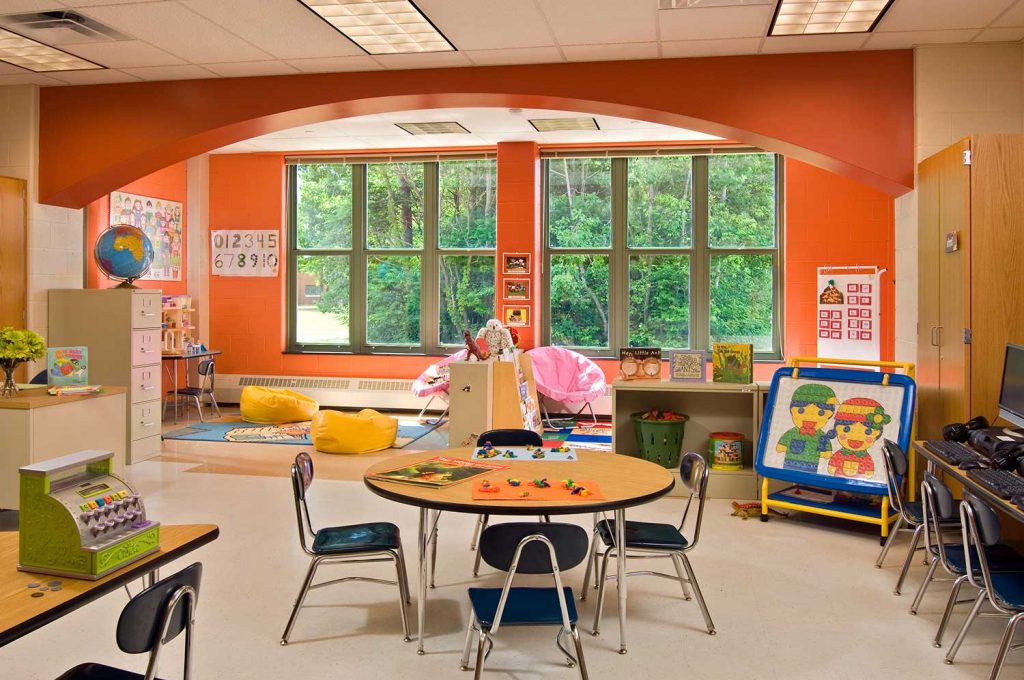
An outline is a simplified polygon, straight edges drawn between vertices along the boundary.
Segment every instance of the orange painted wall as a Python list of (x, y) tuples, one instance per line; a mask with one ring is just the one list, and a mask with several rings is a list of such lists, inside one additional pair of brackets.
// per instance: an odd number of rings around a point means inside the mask
[[(78, 208), (135, 179), (209, 150), (269, 132), (321, 121), (382, 112), (447, 107), (480, 106), (546, 108), (621, 116), (698, 130), (798, 158), (898, 195), (913, 188), (913, 53), (909, 50), (767, 55), (291, 75), (285, 76), (169, 81), (42, 88), (40, 97), (39, 192), (41, 202)], [(161, 106), (139, 108), (139, 101), (159, 101)]]
[[(784, 288), (785, 292), (784, 348), (787, 356), (816, 353), (816, 266), (827, 264), (872, 264), (889, 268), (881, 302), (882, 359), (891, 359), (893, 352), (893, 322), (894, 214), (892, 197), (861, 184), (798, 161), (787, 158), (785, 192), (786, 223)], [(279, 279), (211, 277), (211, 346), (225, 351), (217, 366), (222, 373), (413, 378), (434, 361), (434, 357), (337, 355), (287, 355), (282, 352), (285, 342), (284, 302), (285, 283), (283, 266)], [(244, 155), (213, 155), (210, 162), (210, 229), (280, 228), (284, 223), (284, 158), (273, 154)], [(522, 346), (531, 348), (539, 338), (540, 234), (539, 168), (535, 143), (510, 143), (499, 145), (498, 204), (498, 252), (531, 252), (531, 302), (532, 326), (522, 329)], [(755, 364), (755, 379), (768, 380), (777, 364)], [(609, 380), (617, 374), (616, 361), (599, 361)], [(500, 307), (502, 277), (499, 273), (497, 299)]]

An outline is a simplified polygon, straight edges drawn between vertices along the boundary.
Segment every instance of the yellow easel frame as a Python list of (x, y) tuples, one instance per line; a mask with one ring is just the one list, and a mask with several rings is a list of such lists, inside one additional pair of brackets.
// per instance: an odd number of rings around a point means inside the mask
[[(891, 524), (895, 521), (896, 517), (889, 514), (889, 500), (887, 495), (882, 497), (880, 516), (876, 518), (862, 515), (812, 507), (769, 498), (768, 487), (769, 477), (762, 477), (761, 494), (762, 517), (767, 517), (769, 508), (780, 508), (805, 512), (855, 521), (880, 526), (882, 539), (888, 537)], [(786, 364), (794, 369), (792, 378), (798, 378), (800, 364), (817, 364), (838, 365), (865, 368), (888, 368), (900, 370), (910, 378), (915, 379), (915, 365), (910, 362), (877, 361), (841, 359), (818, 357), (791, 357)], [(908, 478), (914, 480), (916, 473), (916, 455), (908, 455)], [(911, 424), (911, 442), (916, 437), (916, 418)], [(908, 484), (910, 501), (914, 499), (914, 483)], [(888, 377), (883, 377), (883, 385), (888, 385)]]

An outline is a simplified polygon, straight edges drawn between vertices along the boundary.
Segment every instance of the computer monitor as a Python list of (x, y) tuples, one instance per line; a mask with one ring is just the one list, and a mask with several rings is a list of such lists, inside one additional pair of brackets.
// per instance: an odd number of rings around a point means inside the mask
[(999, 401), (999, 416), (1019, 427), (1024, 427), (1024, 347), (1008, 343), (1006, 350), (1002, 383)]

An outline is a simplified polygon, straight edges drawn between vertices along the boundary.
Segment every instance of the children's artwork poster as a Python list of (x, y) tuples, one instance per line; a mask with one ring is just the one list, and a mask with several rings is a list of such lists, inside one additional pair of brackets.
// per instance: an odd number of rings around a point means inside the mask
[(279, 266), (279, 253), (280, 239), (278, 230), (216, 230), (211, 232), (211, 274), (217, 276), (244, 277), (277, 277)]
[(77, 386), (88, 385), (88, 347), (80, 346), (78, 347), (51, 347), (47, 349), (47, 386)]
[[(776, 376), (770, 396), (770, 417), (767, 434), (762, 427), (758, 466), (759, 470), (770, 468), (830, 478), (833, 483), (826, 485), (835, 489), (840, 480), (849, 481), (854, 489), (867, 485), (884, 492), (886, 480), (882, 451), (884, 439), (899, 441), (903, 422), (907, 386), (897, 381), (885, 386), (879, 382), (856, 382), (812, 377), (804, 378), (811, 369), (803, 369), (797, 379), (791, 376)], [(765, 476), (772, 477), (769, 471), (762, 471)]]
[(125, 224), (141, 228), (149, 238), (153, 246), (154, 260), (148, 273), (141, 278), (145, 280), (178, 281), (182, 280), (182, 257), (184, 246), (182, 235), (184, 220), (182, 202), (116, 191), (110, 194), (110, 204), (109, 225)]
[(874, 267), (857, 267), (845, 269), (818, 268), (817, 332), (817, 355), (824, 357), (878, 361), (880, 356), (879, 299), (881, 274), (886, 270), (878, 270)]

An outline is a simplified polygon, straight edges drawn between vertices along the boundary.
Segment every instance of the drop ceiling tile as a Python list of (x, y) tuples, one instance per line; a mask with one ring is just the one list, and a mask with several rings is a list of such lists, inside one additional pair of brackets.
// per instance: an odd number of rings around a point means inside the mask
[(159, 66), (184, 64), (183, 60), (153, 46), (148, 43), (136, 40), (129, 40), (75, 45), (66, 47), (68, 51), (86, 59), (110, 68)]
[(657, 43), (650, 42), (646, 43), (605, 44), (583, 45), (566, 45), (561, 48), (568, 61), (630, 60), (635, 59), (654, 59), (658, 57), (658, 48)]
[(364, 55), (363, 50), (296, 0), (215, 0), (185, 0), (184, 5), (279, 59), (289, 59)]
[(532, 2), (500, 0), (417, 0), (417, 6), (460, 51), (526, 47), (551, 46), (554, 40), (544, 18)]
[(63, 82), (74, 85), (82, 85), (115, 83), (138, 82), (141, 78), (124, 72), (119, 70), (105, 69), (103, 70), (90, 70), (61, 72), (52, 74), (52, 77)]
[(774, 5), (756, 5), (740, 7), (702, 7), (661, 11), (657, 13), (660, 26), (660, 36), (662, 41), (726, 38), (758, 37), (766, 35), (774, 9)]
[(0, 86), (34, 84), (42, 86), (56, 86), (66, 84), (61, 81), (39, 74), (22, 71), (20, 74), (0, 74)]
[(921, 31), (873, 33), (864, 46), (865, 49), (900, 49), (909, 48), (920, 45), (962, 43), (968, 42), (978, 33), (978, 29), (960, 29), (958, 30), (934, 31)]
[(303, 72), (309, 73), (330, 72), (364, 71), (379, 70), (384, 68), (371, 57), (364, 55), (362, 56), (315, 58), (286, 60), (287, 64)]
[(202, 67), (222, 77), (241, 77), (283, 75), (294, 74), (298, 72), (297, 68), (280, 61), (263, 61), (259, 62), (243, 62), (221, 63), (201, 64)]
[(892, 5), (876, 28), (876, 32), (942, 30), (985, 27), (1015, 1), (1013, 0), (899, 0)]
[(585, 44), (647, 42), (657, 40), (656, 25), (657, 4), (652, 0), (537, 0), (560, 44)]
[(850, 34), (811, 35), (791, 36), (779, 36), (766, 38), (761, 53), (786, 53), (809, 52), (847, 51), (859, 49), (864, 43), (869, 34)]
[(468, 59), (460, 52), (435, 52), (431, 53), (373, 55), (380, 64), (389, 69), (415, 69), (438, 68), (467, 66), (471, 65)]
[(151, 2), (140, 4), (89, 7), (86, 13), (100, 21), (162, 49), (190, 62), (201, 63), (258, 60), (267, 60), (272, 56), (257, 48), (212, 22), (175, 2)]
[(212, 72), (195, 65), (183, 65), (179, 66), (162, 66), (121, 69), (125, 72), (135, 75), (144, 80), (151, 81), (195, 79), (205, 79), (217, 77)]
[(473, 50), (462, 51), (474, 64), (484, 66), (510, 64), (546, 63), (553, 63), (565, 61), (557, 47), (532, 47), (534, 48)]
[(732, 55), (754, 54), (758, 52), (761, 41), (760, 37), (748, 38), (707, 40), (670, 41), (661, 43), (661, 53), (664, 58), (681, 57), (725, 56)]
[(159, 2), (164, 0), (59, 0), (61, 3), (70, 7), (82, 7), (97, 6), (116, 5), (137, 4), (151, 2)]
[(993, 27), (1024, 26), (1024, 1), (1018, 1), (1015, 5), (999, 17), (992, 25)]
[(22, 12), (43, 11), (57, 9), (63, 4), (62, 0), (4, 0), (0, 5), (0, 13), (5, 14), (9, 14)]
[(0, 61), (0, 75), (16, 75), (25, 74), (27, 70), (6, 62)]
[(1001, 27), (999, 28), (989, 28), (982, 31), (978, 36), (974, 38), (974, 42), (1015, 42), (1024, 39), (1024, 27)]

